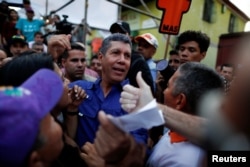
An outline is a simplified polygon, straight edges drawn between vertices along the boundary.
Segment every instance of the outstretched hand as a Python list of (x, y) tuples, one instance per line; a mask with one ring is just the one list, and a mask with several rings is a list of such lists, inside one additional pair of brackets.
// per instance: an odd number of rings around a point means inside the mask
[(132, 138), (130, 135), (124, 132), (117, 127), (109, 120), (107, 115), (102, 111), (100, 111), (98, 115), (98, 116), (100, 123), (99, 129), (98, 129), (94, 143), (97, 152), (101, 157), (105, 159), (106, 162), (116, 162), (121, 161), (129, 150), (131, 146)]
[(121, 130), (117, 127), (108, 119), (108, 115), (107, 115), (102, 111), (100, 111), (98, 115), (99, 121), (100, 121), (100, 125), (95, 138), (94, 144), (97, 154), (105, 160), (105, 165), (111, 167), (119, 166), (120, 167), (129, 167), (134, 166), (139, 167), (143, 166), (145, 158), (146, 153), (146, 149), (144, 145), (145, 144), (140, 144), (135, 141), (132, 135)]
[(58, 60), (56, 59), (63, 53), (65, 49), (71, 49), (70, 46), (71, 48), (70, 42), (71, 36), (70, 34), (66, 35), (65, 34), (62, 34), (58, 35), (53, 35), (48, 41), (48, 51), (52, 56), (54, 60)]
[(126, 85), (123, 87), (123, 91), (121, 94), (120, 102), (123, 109), (128, 112), (132, 112), (140, 109), (146, 105), (154, 99), (150, 88), (143, 79), (141, 73), (142, 72), (138, 72), (136, 79), (139, 86), (139, 88), (137, 88), (131, 85)]

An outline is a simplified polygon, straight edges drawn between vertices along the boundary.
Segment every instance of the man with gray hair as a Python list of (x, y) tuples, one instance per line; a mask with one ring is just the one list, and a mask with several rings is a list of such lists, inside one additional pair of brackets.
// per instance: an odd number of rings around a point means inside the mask
[[(198, 115), (197, 109), (201, 99), (205, 94), (212, 90), (217, 89), (221, 89), (223, 92), (223, 83), (221, 78), (213, 69), (209, 68), (204, 65), (200, 63), (194, 62), (187, 62), (189, 63), (182, 64), (170, 79), (167, 87), (164, 91), (164, 104), (170, 107), (181, 111), (175, 111), (178, 112), (184, 112), (193, 115)], [(188, 141), (189, 140), (176, 132), (171, 128), (167, 133), (165, 133), (155, 147), (148, 161), (147, 166), (153, 167), (158, 166), (169, 166), (171, 164), (175, 166), (198, 167), (200, 166), (206, 155), (204, 150)]]
[[(85, 90), (89, 97), (79, 106), (79, 111), (74, 116), (70, 116), (71, 118), (69, 123), (67, 121), (68, 129), (73, 129), (74, 133), (71, 137), (76, 139), (77, 144), (80, 146), (88, 144), (93, 143), (99, 126), (98, 115), (99, 111), (103, 111), (107, 114), (109, 114), (115, 117), (127, 114), (127, 112), (122, 109), (119, 101), (122, 89), (125, 84), (128, 84), (128, 80), (125, 79), (127, 74), (130, 67), (132, 47), (132, 43), (128, 36), (119, 33), (115, 33), (104, 39), (98, 55), (102, 65), (102, 77), (97, 79), (94, 83), (81, 80), (71, 83), (71, 86), (78, 85)], [(131, 133), (137, 142), (146, 144), (148, 135), (146, 129), (138, 129), (140, 130), (132, 131)], [(89, 157), (87, 153), (85, 157)]]
[[(131, 63), (130, 68), (128, 72), (127, 77), (129, 79), (129, 83), (134, 86), (137, 87), (138, 87), (138, 85), (136, 81), (136, 74), (140, 71), (142, 72), (142, 76), (145, 81), (151, 88), (152, 93), (154, 93), (154, 83), (153, 78), (152, 78), (150, 69), (148, 65), (143, 56), (139, 52), (132, 49), (131, 59)], [(112, 34), (115, 33), (121, 33), (126, 35), (130, 37), (131, 41), (132, 41), (131, 32), (129, 23), (128, 23), (124, 21), (117, 21), (110, 26), (110, 31)]]

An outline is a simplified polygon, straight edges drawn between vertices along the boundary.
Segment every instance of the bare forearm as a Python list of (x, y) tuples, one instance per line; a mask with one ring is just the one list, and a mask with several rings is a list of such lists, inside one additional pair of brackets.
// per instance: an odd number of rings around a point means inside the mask
[(163, 114), (165, 122), (165, 126), (179, 133), (187, 138), (192, 142), (199, 145), (202, 145), (205, 140), (205, 128), (208, 122), (207, 120), (198, 116), (195, 116), (176, 110), (164, 105), (158, 104), (158, 105), (161, 109), (163, 112)]
[(77, 129), (78, 121), (78, 115), (66, 115), (65, 117), (65, 121), (66, 131), (69, 137), (73, 139), (75, 139)]

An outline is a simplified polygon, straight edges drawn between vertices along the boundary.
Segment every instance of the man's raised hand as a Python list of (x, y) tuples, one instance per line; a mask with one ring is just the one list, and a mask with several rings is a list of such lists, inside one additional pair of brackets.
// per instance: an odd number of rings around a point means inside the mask
[(136, 79), (139, 86), (139, 88), (137, 88), (131, 85), (126, 85), (123, 87), (123, 91), (121, 94), (120, 102), (123, 109), (128, 112), (132, 112), (138, 110), (143, 107), (147, 104), (153, 100), (153, 96), (150, 88), (142, 78), (141, 73), (142, 72), (138, 72)]

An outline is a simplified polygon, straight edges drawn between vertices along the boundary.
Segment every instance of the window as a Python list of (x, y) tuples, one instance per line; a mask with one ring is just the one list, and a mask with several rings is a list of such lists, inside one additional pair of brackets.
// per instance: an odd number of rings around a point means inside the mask
[(236, 17), (235, 15), (231, 14), (230, 17), (228, 31), (230, 33), (235, 32), (237, 30)]
[(205, 0), (204, 5), (203, 13), (203, 17), (202, 19), (207, 22), (212, 23), (214, 23), (216, 21), (215, 18), (216, 14), (216, 10), (214, 0)]
[(226, 9), (226, 7), (223, 3), (221, 6), (221, 12), (222, 14), (225, 13)]

